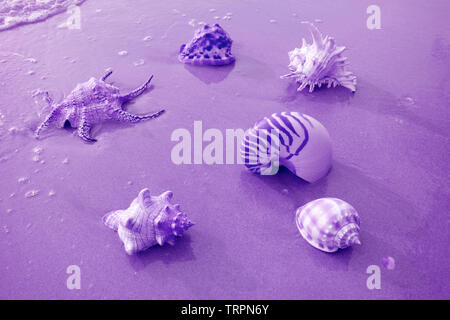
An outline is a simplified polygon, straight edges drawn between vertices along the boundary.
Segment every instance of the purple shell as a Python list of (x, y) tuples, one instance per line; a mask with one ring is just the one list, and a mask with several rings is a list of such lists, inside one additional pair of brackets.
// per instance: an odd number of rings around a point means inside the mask
[(126, 252), (131, 255), (144, 250), (157, 244), (161, 246), (166, 242), (173, 245), (177, 237), (181, 237), (185, 231), (195, 224), (188, 219), (186, 214), (180, 211), (180, 205), (173, 205), (169, 202), (173, 196), (172, 191), (167, 191), (158, 196), (151, 196), (149, 189), (146, 188), (141, 190), (137, 198), (135, 198), (127, 209), (123, 210), (118, 210), (107, 213), (103, 218), (104, 224), (110, 228), (118, 232), (119, 237), (122, 241)]
[(212, 25), (214, 26), (206, 25), (196, 31), (193, 39), (187, 44), (183, 44), (180, 48), (180, 52), (178, 56), (179, 61), (186, 64), (201, 65), (225, 65), (233, 63), (235, 59), (231, 52), (232, 41), (229, 36), (219, 24)]

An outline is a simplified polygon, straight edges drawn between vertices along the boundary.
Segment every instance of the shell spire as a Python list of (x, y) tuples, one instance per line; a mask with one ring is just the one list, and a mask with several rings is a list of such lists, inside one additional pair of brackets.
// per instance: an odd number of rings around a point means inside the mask
[(151, 196), (149, 189), (145, 188), (139, 193), (138, 197), (134, 199), (128, 208), (124, 210), (113, 211), (107, 214), (103, 218), (104, 224), (117, 232), (124, 245), (126, 252), (131, 255), (148, 248), (157, 244), (161, 246), (167, 243), (174, 245), (177, 237), (181, 237), (194, 223), (187, 217), (186, 213), (180, 211), (180, 206), (177, 204), (173, 206), (170, 202), (173, 196), (172, 192), (168, 191), (158, 196)]
[(307, 24), (313, 41), (310, 45), (303, 37), (301, 48), (296, 48), (288, 53), (290, 61), (288, 68), (292, 71), (291, 72), (279, 78), (285, 79), (294, 78), (299, 85), (297, 91), (301, 91), (307, 86), (309, 86), (309, 92), (312, 92), (316, 86), (320, 88), (323, 84), (328, 87), (340, 85), (347, 88), (353, 92), (356, 92), (356, 76), (351, 72), (346, 69), (346, 59), (342, 54), (346, 48), (343, 46), (336, 46), (334, 38), (327, 36), (324, 37), (315, 25), (309, 22), (303, 22)]
[(297, 209), (296, 214), (296, 224), (303, 238), (311, 245), (320, 250), (327, 252), (334, 252), (339, 249), (343, 249), (353, 245), (361, 245), (360, 236), (360, 220), (357, 212), (351, 205), (341, 199), (333, 198), (322, 198), (310, 202)]

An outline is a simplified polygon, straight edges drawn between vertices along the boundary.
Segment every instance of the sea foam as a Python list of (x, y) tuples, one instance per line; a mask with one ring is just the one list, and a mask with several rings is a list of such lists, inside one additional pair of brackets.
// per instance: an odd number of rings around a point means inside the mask
[(0, 31), (10, 29), (20, 25), (33, 23), (42, 21), (52, 16), (66, 11), (70, 6), (79, 5), (87, 0), (2, 0), (0, 3)]

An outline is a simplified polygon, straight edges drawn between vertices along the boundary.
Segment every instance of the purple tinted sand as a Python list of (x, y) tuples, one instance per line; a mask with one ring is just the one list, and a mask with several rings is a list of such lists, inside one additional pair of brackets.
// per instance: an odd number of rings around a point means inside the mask
[[(350, 0), (338, 5), (335, 0), (311, 1), (233, 1), (212, 5), (210, 1), (158, 1), (136, 0), (131, 7), (128, 1), (86, 0), (81, 7), (81, 29), (57, 28), (70, 16), (62, 13), (40, 23), (25, 25), (0, 33), (0, 298), (114, 299), (304, 299), (351, 299), (450, 298), (449, 215), (449, 95), (450, 37), (448, 1), (381, 1), (381, 30), (366, 29), (368, 1)], [(205, 130), (247, 129), (264, 116), (283, 111), (294, 111), (315, 117), (328, 129), (333, 143), (333, 167), (327, 176), (313, 184), (305, 183), (287, 170), (265, 177), (249, 173), (242, 165), (175, 165), (171, 160), (173, 130), (186, 127), (194, 139), (194, 120), (201, 120)], [(82, 143), (72, 130), (50, 129), (45, 139), (36, 142), (32, 134), (40, 122), (31, 92), (36, 89), (49, 90), (54, 101), (60, 101), (78, 84), (93, 76), (100, 77), (108, 67), (115, 70), (107, 81), (127, 93), (154, 74), (151, 88), (123, 109), (138, 115), (164, 107), (168, 112), (156, 120), (133, 125), (106, 122), (94, 128), (95, 144)], [(139, 191), (148, 185), (153, 195), (171, 189), (196, 225), (173, 245), (156, 246), (136, 256), (127, 256), (117, 234), (103, 225), (103, 214), (128, 206)], [(278, 78), (286, 72), (287, 52), (311, 35), (301, 20), (313, 21), (321, 18), (320, 30), (348, 48), (346, 52), (351, 70), (358, 78), (358, 89), (355, 94), (341, 87), (298, 93), (296, 84)], [(361, 216), (361, 244), (329, 255), (312, 247), (299, 235), (294, 220), (296, 208), (321, 197), (338, 197), (352, 204)], [(230, 19), (219, 22), (233, 38), (233, 51), (238, 63), (220, 68), (198, 68), (180, 64), (177, 59), (179, 45), (192, 38), (194, 29), (187, 23), (192, 19), (213, 23), (228, 12), (234, 13)], [(381, 290), (369, 290), (366, 285), (368, 265), (381, 266)], [(67, 290), (67, 269), (72, 264), (81, 269), (81, 290)], [(385, 256), (395, 257), (395, 270), (389, 270), (381, 264)], [(145, 64), (133, 65), (142, 58)], [(117, 55), (125, 49), (128, 55)]]

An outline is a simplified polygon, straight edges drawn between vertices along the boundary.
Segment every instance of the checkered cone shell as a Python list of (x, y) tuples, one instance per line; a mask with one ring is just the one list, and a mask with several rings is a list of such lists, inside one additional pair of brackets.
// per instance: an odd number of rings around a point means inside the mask
[(350, 246), (356, 244), (361, 244), (359, 237), (360, 227), (360, 220), (357, 212), (351, 205), (344, 201), (336, 198), (322, 198), (310, 202), (297, 209), (296, 214), (296, 224), (301, 234), (306, 241), (317, 249), (327, 252), (333, 252)]
[(180, 211), (180, 205), (171, 205), (170, 201), (173, 196), (172, 192), (168, 191), (158, 196), (151, 196), (148, 188), (142, 190), (127, 209), (123, 210), (112, 211), (103, 217), (104, 224), (110, 228), (118, 232), (119, 237), (123, 243), (126, 251), (130, 255), (146, 249), (157, 244), (161, 246), (165, 243), (174, 244), (176, 237), (181, 237), (186, 230), (194, 225), (188, 218), (186, 214)]

